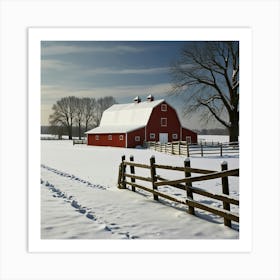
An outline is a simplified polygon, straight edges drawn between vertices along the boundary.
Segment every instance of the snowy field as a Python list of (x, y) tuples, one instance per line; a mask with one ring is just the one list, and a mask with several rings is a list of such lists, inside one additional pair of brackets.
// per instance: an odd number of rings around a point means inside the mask
[[(197, 215), (193, 216), (186, 213), (186, 206), (180, 206), (167, 201), (155, 202), (150, 194), (143, 192), (134, 193), (128, 190), (121, 190), (117, 188), (118, 170), (122, 155), (133, 156), (135, 161), (148, 164), (150, 157), (155, 154), (156, 163), (177, 166), (183, 166), (184, 157), (165, 154), (149, 150), (105, 147), (97, 147), (82, 145), (72, 145), (72, 141), (62, 140), (53, 141), (41, 140), (41, 239), (48, 239), (237, 239), (239, 235), (238, 224), (233, 223), (233, 229), (224, 226), (222, 218), (201, 210), (196, 210)], [(198, 158), (191, 158), (191, 166), (195, 168), (209, 169), (220, 171), (221, 160), (227, 160), (229, 169), (239, 168), (239, 157), (212, 157)], [(221, 179), (193, 183), (193, 186), (201, 188), (214, 193), (221, 193)], [(238, 198), (239, 194), (239, 177), (229, 177), (230, 196)], [(164, 185), (160, 190), (172, 195), (182, 200), (185, 198), (185, 192)], [(157, 173), (165, 178), (176, 179), (182, 179), (182, 172), (171, 172), (166, 170)], [(194, 194), (194, 199), (218, 207), (222, 207), (219, 202)], [(148, 175), (145, 170), (136, 167), (136, 175)], [(232, 206), (232, 211), (239, 212), (238, 208)]]

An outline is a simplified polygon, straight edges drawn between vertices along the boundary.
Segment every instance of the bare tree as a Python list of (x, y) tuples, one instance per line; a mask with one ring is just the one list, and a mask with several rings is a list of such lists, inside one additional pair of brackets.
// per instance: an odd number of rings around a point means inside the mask
[(97, 125), (96, 114), (97, 116), (97, 103), (95, 99), (96, 98), (83, 98), (82, 100), (84, 108), (84, 119), (85, 131), (88, 131), (89, 128)]
[(66, 127), (67, 129), (69, 139), (72, 139), (72, 131), (75, 112), (75, 97), (71, 96), (72, 97), (67, 97), (63, 98), (58, 101), (53, 105), (52, 109), (54, 113), (50, 115), (49, 120), (50, 124), (55, 126), (59, 126)]
[(186, 108), (185, 113), (191, 113), (199, 111), (206, 122), (213, 118), (227, 128), (230, 136), (230, 142), (238, 141), (239, 131), (239, 41), (210, 41), (208, 42), (189, 42), (182, 50), (180, 58), (171, 66), (171, 72), (173, 79), (173, 93), (182, 94), (186, 95)]
[(73, 124), (77, 125), (79, 139), (81, 140), (83, 128), (85, 132), (91, 127), (96, 127), (100, 122), (102, 114), (105, 110), (117, 102), (112, 96), (100, 98), (97, 101), (93, 98), (79, 98), (72, 96), (61, 99), (54, 104), (52, 108), (53, 112), (49, 117), (49, 121), (51, 125), (59, 129), (60, 133), (66, 127), (69, 139), (72, 139), (73, 133)]
[(82, 99), (75, 97), (74, 98), (74, 107), (75, 105), (74, 114), (74, 118), (75, 122), (78, 126), (78, 135), (79, 139), (81, 139), (82, 133), (82, 123), (84, 119), (84, 111), (85, 105)]
[(51, 125), (53, 126), (49, 126), (48, 129), (48, 133), (55, 135), (57, 135), (59, 140), (61, 140), (65, 129), (64, 126), (57, 126)]

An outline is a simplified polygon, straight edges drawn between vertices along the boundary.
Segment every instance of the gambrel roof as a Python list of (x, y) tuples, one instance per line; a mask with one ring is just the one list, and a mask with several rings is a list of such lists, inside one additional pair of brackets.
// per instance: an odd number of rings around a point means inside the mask
[(164, 98), (160, 100), (152, 101), (146, 101), (138, 103), (119, 104), (115, 104), (103, 112), (102, 118), (100, 124), (100, 126), (89, 131), (85, 134), (100, 133), (123, 133), (135, 130), (146, 126), (149, 120), (151, 114), (154, 108), (163, 102), (164, 102)]

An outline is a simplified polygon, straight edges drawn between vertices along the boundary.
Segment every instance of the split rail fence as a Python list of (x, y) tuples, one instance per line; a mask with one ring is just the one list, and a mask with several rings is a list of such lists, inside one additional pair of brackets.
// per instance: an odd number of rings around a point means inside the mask
[(191, 144), (186, 141), (174, 141), (166, 143), (154, 142), (146, 142), (145, 145), (147, 148), (152, 149), (156, 151), (163, 152), (176, 155), (185, 155), (188, 157), (195, 155), (201, 156), (202, 157), (206, 155), (217, 155), (222, 156), (230, 154), (239, 154), (239, 142), (220, 143), (218, 142), (203, 142), (195, 144)]
[[(229, 185), (228, 176), (239, 176), (239, 169), (228, 170), (227, 162), (223, 162), (221, 165), (221, 171), (217, 171), (193, 168), (190, 167), (190, 160), (187, 158), (184, 162), (184, 167), (179, 167), (156, 164), (154, 155), (151, 157), (149, 165), (134, 162), (133, 156), (130, 157), (130, 161), (126, 161), (124, 155), (119, 166), (118, 183), (118, 189), (129, 189), (128, 186), (135, 192), (137, 188), (153, 194), (153, 200), (159, 200), (159, 197), (181, 204), (188, 205), (187, 209), (189, 214), (195, 215), (195, 208), (201, 209), (222, 217), (224, 220), (224, 225), (231, 227), (232, 225), (231, 221), (239, 222), (239, 214), (231, 211), (231, 204), (239, 206), (239, 200), (229, 196)], [(193, 182), (203, 181), (221, 178), (222, 188), (222, 193), (218, 194), (212, 193), (202, 189), (191, 186)], [(169, 180), (157, 175), (157, 169), (163, 169), (173, 171), (182, 171), (184, 174), (183, 178), (178, 180)], [(186, 191), (186, 200), (181, 200), (159, 190), (161, 186), (169, 186)], [(195, 200), (193, 194), (197, 194), (201, 196), (221, 201), (224, 208), (217, 207)], [(135, 174), (135, 168), (148, 169), (150, 174), (150, 177), (139, 176)], [(144, 186), (141, 182), (141, 184), (137, 181), (144, 181), (146, 185), (150, 182), (150, 187)], [(203, 174), (199, 176), (192, 177), (192, 173)], [(127, 171), (127, 167), (129, 167), (129, 171)]]

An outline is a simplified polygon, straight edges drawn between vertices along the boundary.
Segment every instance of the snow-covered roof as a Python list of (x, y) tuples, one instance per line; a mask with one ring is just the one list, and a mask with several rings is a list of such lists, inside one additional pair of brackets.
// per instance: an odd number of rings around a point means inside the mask
[(159, 100), (151, 101), (146, 101), (138, 103), (119, 104), (115, 104), (103, 112), (99, 127), (97, 127), (91, 130), (86, 132), (86, 134), (99, 133), (123, 133), (133, 131), (142, 127), (146, 126), (149, 120), (151, 114), (154, 108), (163, 102), (164, 102), (164, 98)]
[(87, 134), (96, 133), (119, 133), (132, 131), (142, 127), (146, 126), (148, 122), (153, 109), (164, 101), (164, 99), (153, 101), (146, 101), (138, 103), (119, 104), (115, 104), (103, 112), (102, 118), (99, 127), (93, 129), (87, 132)]
[(143, 127), (144, 126), (125, 126), (114, 125), (110, 126), (100, 126), (95, 128), (91, 130), (86, 132), (86, 134), (104, 133), (124, 133), (130, 132)]
[(146, 101), (138, 103), (119, 104), (115, 104), (106, 110), (104, 112), (99, 126), (109, 126), (113, 125), (114, 126), (118, 125), (123, 126), (143, 126), (147, 125), (149, 119), (152, 112), (153, 108), (157, 106), (165, 100), (163, 99), (159, 100), (153, 101)]

